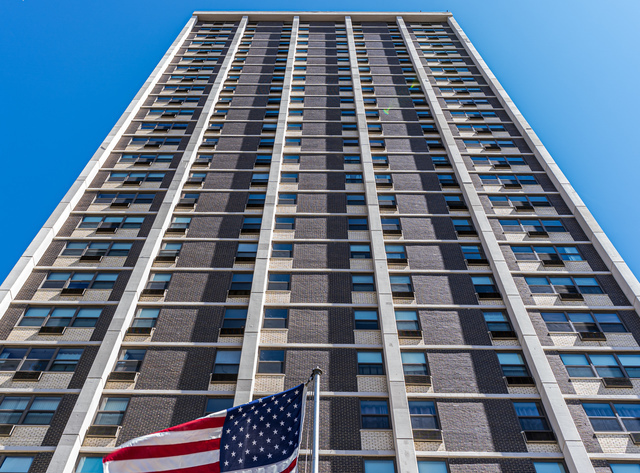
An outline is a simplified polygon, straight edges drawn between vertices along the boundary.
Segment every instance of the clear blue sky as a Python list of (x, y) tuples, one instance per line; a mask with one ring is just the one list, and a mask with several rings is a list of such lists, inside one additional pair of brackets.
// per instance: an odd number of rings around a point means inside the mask
[(180, 0), (0, 0), (0, 89), (4, 94), (0, 124), (1, 148), (0, 199), (0, 277), (2, 281), (83, 168), (194, 10), (295, 10), (303, 6), (308, 10), (452, 11), (454, 15), (572, 183), (631, 268), (640, 275), (640, 256), (636, 241), (640, 231), (640, 212), (637, 205), (640, 195), (640, 154), (636, 145), (640, 106), (638, 79), (640, 75), (640, 2), (636, 0), (611, 0), (605, 2), (590, 0), (472, 0), (383, 2), (378, 0), (359, 1), (314, 0), (302, 2), (283, 0), (268, 3), (249, 0), (226, 2)]

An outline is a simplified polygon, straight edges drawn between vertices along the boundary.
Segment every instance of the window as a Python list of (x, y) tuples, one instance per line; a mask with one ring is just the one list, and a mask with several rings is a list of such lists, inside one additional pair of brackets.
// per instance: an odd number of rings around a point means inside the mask
[(267, 290), (278, 291), (290, 291), (291, 274), (273, 273), (269, 273)]
[(499, 220), (504, 232), (528, 232), (530, 236), (546, 236), (547, 233), (558, 232), (564, 232), (566, 231), (560, 220), (552, 220), (524, 219), (501, 219)]
[(379, 328), (378, 315), (376, 310), (354, 310), (355, 330), (378, 330)]
[(217, 350), (214, 364), (212, 380), (236, 380), (239, 368), (241, 350)]
[(283, 154), (283, 164), (292, 164), (299, 163), (300, 159), (300, 156), (298, 155), (285, 154), (284, 156)]
[(387, 209), (392, 210), (397, 208), (396, 196), (392, 194), (378, 194), (378, 201), (380, 209)]
[(407, 258), (406, 251), (404, 245), (395, 245), (387, 244), (385, 247), (386, 255), (388, 263), (392, 263), (407, 264)]
[(146, 349), (125, 349), (120, 352), (120, 355), (115, 367), (114, 371), (119, 372), (138, 372), (146, 354)]
[(282, 173), (281, 176), (281, 183), (297, 183), (298, 181), (298, 174), (296, 173)]
[(362, 194), (347, 194), (346, 201), (347, 199), (347, 203), (348, 207), (349, 205), (353, 206), (355, 205), (360, 206), (364, 206), (366, 205), (365, 196)]
[[(513, 402), (514, 408), (522, 429), (524, 431), (528, 441), (533, 440), (554, 440), (555, 438), (548, 423), (541, 405), (537, 402)], [(531, 435), (530, 432), (544, 433), (547, 435)]]
[[(18, 456), (5, 456), (2, 461), (0, 465), (0, 473), (28, 473), (32, 463), (34, 457)], [(100, 466), (102, 469), (102, 464)]]
[(241, 334), (246, 324), (247, 312), (247, 308), (225, 308), (224, 316), (222, 326), (221, 334)]
[(290, 147), (300, 147), (301, 145), (301, 139), (299, 138), (285, 138), (285, 146)]
[(613, 313), (568, 312), (542, 312), (541, 315), (546, 324), (549, 331), (551, 332), (606, 333), (610, 333), (615, 332), (620, 333), (627, 332), (627, 330), (617, 314)]
[(435, 404), (433, 401), (409, 401), (409, 408), (411, 419), (412, 429), (417, 430), (438, 430), (440, 429), (436, 411)]
[(40, 306), (36, 307), (28, 307), (17, 326), (27, 326), (38, 327), (42, 326), (49, 327), (65, 327), (69, 326), (76, 327), (94, 327), (102, 312), (102, 308), (64, 307), (45, 307)]
[(482, 249), (480, 245), (461, 245), (461, 249), (464, 257), (467, 264), (472, 265), (476, 264), (483, 265), (488, 264)]
[(229, 291), (228, 290), (229, 295), (250, 295), (252, 283), (253, 273), (237, 273), (233, 274)]
[(374, 276), (372, 275), (352, 275), (352, 291), (357, 292), (359, 291), (364, 292), (371, 292), (375, 291)]
[(243, 223), (241, 229), (241, 233), (248, 234), (259, 233), (261, 228), (262, 218), (260, 217), (243, 217)]
[(401, 354), (404, 376), (428, 376), (428, 369), (424, 352), (410, 352), (403, 351)]
[(440, 184), (442, 188), (451, 187), (457, 187), (459, 186), (455, 177), (453, 174), (437, 174), (437, 177)]
[(371, 259), (371, 252), (370, 245), (366, 244), (350, 244), (350, 259)]
[(413, 333), (417, 332), (419, 333), (415, 334), (421, 336), (421, 330), (418, 318), (418, 315), (416, 311), (404, 311), (396, 310), (395, 313), (396, 323), (399, 335), (403, 337)]
[(233, 398), (209, 398), (206, 405), (205, 412), (205, 416), (225, 410), (233, 407)]
[(382, 356), (382, 352), (373, 352), (368, 351), (364, 352), (357, 352), (358, 370), (358, 375), (384, 375), (384, 370)]
[(507, 379), (508, 384), (513, 384), (517, 381), (524, 382), (522, 381), (527, 381), (529, 385), (533, 384), (533, 380), (530, 378), (530, 374), (526, 365), (523, 357), (520, 353), (514, 352), (498, 352), (497, 355), (503, 374)]
[(171, 280), (172, 274), (170, 273), (153, 273), (143, 291), (142, 295), (153, 296), (163, 296), (168, 288)]
[(150, 193), (98, 193), (93, 203), (94, 204), (109, 204), (113, 207), (128, 207), (132, 204), (152, 204), (156, 194)]
[(594, 431), (598, 432), (605, 431), (616, 432), (614, 431), (640, 432), (640, 404), (620, 403), (587, 403), (583, 402), (582, 405), (590, 421)]
[(559, 294), (562, 299), (572, 299), (583, 300), (582, 294), (604, 294), (595, 278), (585, 277), (525, 277), (525, 280), (529, 286), (530, 291), (535, 294)]
[[(534, 462), (533, 464), (536, 473), (566, 473), (564, 466), (560, 463), (554, 462)], [(614, 473), (618, 473), (615, 470)]]
[(271, 257), (274, 258), (293, 258), (293, 244), (278, 244), (274, 243), (272, 252)]
[(551, 204), (545, 196), (507, 195), (503, 195), (499, 196), (489, 196), (489, 200), (494, 208), (497, 207), (511, 207), (518, 211), (531, 211), (535, 210), (535, 207), (551, 207)]
[(456, 232), (459, 236), (471, 236), (477, 234), (474, 227), (472, 222), (470, 219), (458, 218), (452, 218), (452, 223)]
[(381, 222), (382, 226), (383, 234), (401, 234), (402, 232), (400, 221), (400, 219), (396, 218), (381, 218)]
[(388, 402), (385, 400), (360, 400), (361, 416), (361, 429), (390, 429)]
[(367, 218), (348, 218), (348, 230), (353, 231), (368, 230), (368, 223)]
[(509, 319), (505, 313), (498, 311), (486, 311), (482, 313), (488, 329), (491, 334), (492, 339), (516, 339), (517, 337), (510, 323)]
[(264, 155), (258, 154), (256, 157), (255, 165), (258, 166), (265, 166), (270, 165), (272, 159), (272, 155)]
[(61, 253), (62, 256), (79, 256), (80, 260), (89, 261), (100, 261), (105, 256), (127, 256), (132, 246), (132, 243), (120, 243), (98, 242), (68, 242), (65, 248)]
[(361, 157), (358, 155), (345, 155), (344, 158), (344, 163), (347, 164), (357, 164), (361, 163)]
[(418, 461), (418, 473), (448, 473), (449, 470), (445, 461), (433, 461)]
[(175, 138), (153, 137), (135, 137), (131, 139), (130, 145), (135, 146), (141, 146), (145, 148), (158, 148), (164, 146), (176, 146), (180, 145), (181, 138)]
[(61, 400), (61, 397), (30, 397), (4, 396), (0, 402), (0, 424), (39, 425), (49, 425)]
[(266, 196), (265, 194), (253, 194), (249, 193), (246, 205), (247, 208), (251, 208), (264, 207)]
[(500, 298), (500, 294), (491, 276), (475, 276), (471, 277), (472, 283), (477, 294), (481, 298)]
[(255, 173), (253, 174), (252, 175), (251, 182), (251, 186), (258, 186), (263, 187), (267, 185), (269, 180), (269, 173)]
[(280, 205), (296, 205), (297, 201), (297, 195), (295, 194), (279, 194), (279, 198), (278, 203)]
[(266, 373), (273, 374), (284, 373), (284, 368), (285, 350), (263, 350), (265, 349), (259, 351), (258, 373)]
[(258, 243), (239, 243), (237, 249), (235, 260), (238, 261), (255, 261), (257, 253), (258, 247)]
[(136, 331), (148, 332), (155, 326), (160, 310), (159, 308), (139, 308), (131, 324), (130, 332), (138, 332)]
[(103, 468), (102, 457), (95, 457), (81, 456), (78, 463), (75, 473), (103, 473)]
[(366, 459), (368, 460), (364, 460), (364, 473), (395, 473), (395, 466), (393, 460), (370, 460)]
[(73, 372), (83, 352), (83, 349), (60, 348), (35, 348), (5, 347), (0, 354), (0, 371), (58, 371)]
[(525, 161), (522, 157), (516, 156), (517, 157), (499, 156), (471, 156), (474, 165), (492, 165), (496, 168), (509, 168), (512, 166), (522, 166), (527, 165)]
[(115, 182), (122, 182), (126, 185), (139, 185), (143, 182), (160, 182), (164, 179), (165, 173), (161, 172), (161, 173), (132, 172), (111, 172), (109, 176), (108, 181)]
[(496, 175), (492, 174), (480, 174), (479, 176), (483, 185), (501, 185), (507, 188), (521, 188), (525, 185), (537, 185), (538, 183), (533, 175), (511, 174), (500, 174)]
[(352, 138), (354, 139), (344, 139), (342, 140), (343, 144), (343, 147), (352, 147), (359, 146), (359, 140), (356, 138)]
[(561, 354), (560, 356), (568, 372), (570, 377), (591, 377), (614, 378), (640, 378), (640, 355), (630, 354), (612, 353), (614, 354)]
[(294, 230), (295, 228), (295, 218), (291, 217), (276, 217), (275, 230)]
[(455, 194), (453, 195), (444, 195), (445, 201), (447, 205), (449, 210), (465, 210), (468, 208), (466, 204), (462, 195)]
[(372, 160), (374, 168), (375, 167), (387, 167), (389, 163), (388, 158), (387, 156), (381, 155), (372, 155)]
[(259, 148), (266, 147), (273, 147), (274, 145), (274, 141), (276, 141), (272, 138), (261, 138), (258, 145)]
[(263, 328), (287, 328), (288, 313), (288, 309), (274, 308), (266, 308), (264, 311), (264, 319)]
[(140, 228), (144, 220), (144, 217), (112, 217), (90, 216), (85, 216), (77, 227), (79, 228), (95, 228), (97, 233), (115, 233), (119, 228), (128, 229), (136, 229)]
[(47, 289), (62, 289), (62, 295), (82, 295), (86, 289), (112, 289), (118, 276), (118, 273), (89, 273), (67, 272), (50, 272), (40, 288)]
[(377, 187), (392, 187), (393, 185), (392, 175), (388, 174), (376, 174), (375, 177), (375, 182)]
[(96, 425), (105, 425), (114, 426), (121, 425), (126, 410), (128, 406), (129, 398), (119, 397), (108, 397), (102, 399), (99, 409), (93, 424)]
[(447, 167), (451, 165), (447, 156), (431, 156), (431, 159), (434, 165), (434, 167)]
[(414, 292), (410, 276), (404, 276), (392, 275), (391, 277), (390, 275), (391, 289), (393, 297), (407, 297), (411, 298), (414, 297)]
[(348, 184), (359, 184), (363, 183), (363, 178), (362, 174), (345, 174), (345, 182)]

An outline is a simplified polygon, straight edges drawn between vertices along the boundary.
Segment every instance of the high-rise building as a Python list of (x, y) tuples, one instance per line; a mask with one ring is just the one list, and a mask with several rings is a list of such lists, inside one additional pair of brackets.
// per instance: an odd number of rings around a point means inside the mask
[[(324, 473), (640, 473), (640, 285), (450, 13), (196, 12), (0, 289), (0, 473), (100, 472), (100, 458), (124, 441), (294, 386), (321, 366), (320, 471)], [(309, 471), (307, 431), (299, 471)]]

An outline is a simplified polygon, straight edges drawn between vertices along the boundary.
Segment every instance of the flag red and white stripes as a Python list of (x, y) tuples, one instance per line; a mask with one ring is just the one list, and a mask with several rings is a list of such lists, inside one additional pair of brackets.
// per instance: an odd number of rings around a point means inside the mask
[(215, 473), (220, 472), (219, 459), (220, 455), (220, 440), (227, 411), (218, 413), (148, 435), (131, 440), (103, 459), (104, 473), (148, 473), (152, 472), (175, 473)]
[(103, 459), (104, 473), (297, 473), (297, 459), (302, 430), (306, 392), (304, 385), (300, 385), (295, 388), (173, 427), (126, 442)]

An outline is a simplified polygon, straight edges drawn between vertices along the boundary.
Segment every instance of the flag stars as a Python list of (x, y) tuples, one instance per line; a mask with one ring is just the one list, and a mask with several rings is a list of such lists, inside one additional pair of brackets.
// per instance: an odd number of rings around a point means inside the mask
[(253, 461), (256, 462), (258, 457), (257, 456), (253, 456)]

